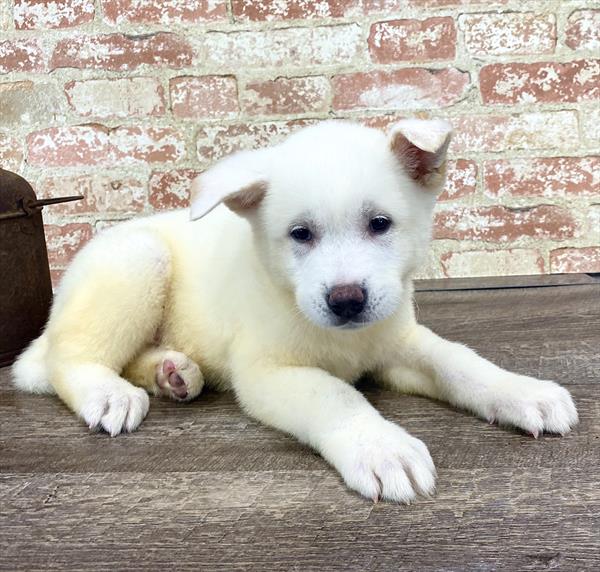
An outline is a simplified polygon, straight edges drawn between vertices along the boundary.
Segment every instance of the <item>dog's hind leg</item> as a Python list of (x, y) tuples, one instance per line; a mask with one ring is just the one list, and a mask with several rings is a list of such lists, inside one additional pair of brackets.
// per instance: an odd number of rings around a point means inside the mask
[(131, 362), (125, 368), (121, 375), (132, 383), (147, 390), (150, 394), (166, 396), (177, 401), (190, 401), (200, 393), (205, 383), (199, 365), (182, 353), (163, 347), (148, 347)]
[(50, 382), (62, 400), (92, 428), (102, 428), (112, 435), (135, 429), (145, 417), (149, 407), (149, 398), (144, 390), (134, 386), (119, 375), (125, 366), (151, 341), (163, 318), (171, 274), (171, 259), (168, 247), (158, 234), (141, 226), (111, 229), (88, 244), (76, 258), (64, 277), (55, 300), (45, 334), (47, 338), (46, 363)]

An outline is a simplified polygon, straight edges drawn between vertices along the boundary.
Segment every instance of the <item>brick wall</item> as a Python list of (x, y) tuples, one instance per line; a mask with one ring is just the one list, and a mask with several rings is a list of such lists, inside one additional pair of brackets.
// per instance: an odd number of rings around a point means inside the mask
[(84, 193), (86, 201), (46, 209), (48, 245), (56, 277), (79, 247), (95, 233), (118, 220), (186, 205), (189, 180), (213, 161), (233, 150), (276, 142), (303, 125), (330, 117), (350, 117), (381, 128), (407, 115), (446, 117), (456, 126), (447, 187), (438, 205), (431, 260), (424, 277), (600, 271), (599, 110), (600, 13), (592, 0), (293, 0), (289, 2), (260, 0), (4, 0), (0, 4), (0, 163), (32, 180), (40, 196)]

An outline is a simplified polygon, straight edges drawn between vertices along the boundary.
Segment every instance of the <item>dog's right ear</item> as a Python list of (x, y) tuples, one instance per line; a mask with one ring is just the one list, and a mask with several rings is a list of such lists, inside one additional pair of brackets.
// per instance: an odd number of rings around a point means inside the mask
[(206, 215), (222, 202), (233, 211), (242, 216), (249, 214), (257, 208), (266, 194), (268, 187), (266, 172), (267, 163), (265, 158), (266, 148), (261, 150), (241, 151), (222, 160), (193, 180), (191, 188), (191, 203), (190, 216), (191, 220), (196, 220)]

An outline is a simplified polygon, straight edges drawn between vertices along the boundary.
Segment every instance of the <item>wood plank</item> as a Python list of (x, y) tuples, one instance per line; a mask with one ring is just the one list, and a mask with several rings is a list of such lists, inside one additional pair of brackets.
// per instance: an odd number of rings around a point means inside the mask
[(598, 561), (597, 527), (600, 510), (600, 492), (585, 470), (574, 469), (568, 481), (560, 470), (546, 469), (529, 473), (512, 469), (451, 470), (442, 470), (436, 499), (420, 501), (408, 507), (383, 503), (376, 506), (342, 488), (331, 471), (308, 471), (291, 475), (284, 472), (239, 472), (219, 475), (200, 471), (162, 476), (140, 473), (51, 475), (6, 475), (0, 492), (5, 520), (0, 530), (4, 569), (18, 570), (113, 569), (119, 566), (134, 570), (157, 570), (162, 568), (226, 570), (261, 569), (439, 570), (492, 569), (532, 570), (553, 561), (574, 570), (593, 570)]
[(420, 279), (415, 281), (415, 291), (465, 290), (510, 288), (541, 287), (571, 285), (592, 284), (600, 282), (600, 274), (552, 274), (550, 275), (522, 275), (459, 278), (427, 279)]

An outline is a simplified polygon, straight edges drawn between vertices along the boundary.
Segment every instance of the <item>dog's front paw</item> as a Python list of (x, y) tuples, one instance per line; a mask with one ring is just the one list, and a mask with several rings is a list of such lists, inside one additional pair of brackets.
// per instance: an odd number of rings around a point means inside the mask
[(351, 427), (341, 429), (326, 435), (321, 453), (340, 473), (348, 487), (375, 501), (382, 499), (406, 503), (408, 504), (419, 495), (430, 496), (435, 490), (435, 467), (427, 447), (419, 440), (411, 436), (400, 427), (380, 417), (354, 420)]
[(91, 391), (86, 396), (79, 410), (80, 415), (88, 425), (90, 429), (103, 429), (113, 437), (123, 432), (130, 432), (137, 428), (147, 414), (149, 407), (149, 396), (143, 389), (135, 387), (124, 380), (108, 378), (99, 382), (89, 381)]
[(554, 382), (517, 375), (510, 375), (498, 382), (494, 394), (486, 408), (485, 415), (489, 422), (513, 425), (524, 430), (537, 438), (542, 432), (554, 433), (565, 435), (578, 421), (578, 414), (574, 403), (568, 391)]
[(156, 369), (156, 381), (159, 393), (177, 401), (188, 401), (200, 394), (204, 384), (203, 376), (198, 365), (183, 353), (169, 350), (165, 352)]

